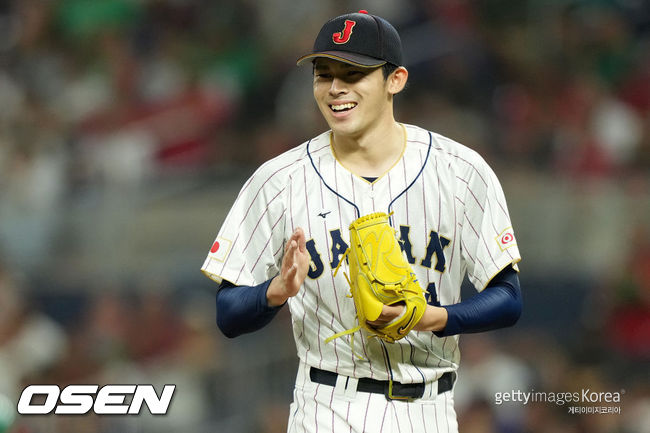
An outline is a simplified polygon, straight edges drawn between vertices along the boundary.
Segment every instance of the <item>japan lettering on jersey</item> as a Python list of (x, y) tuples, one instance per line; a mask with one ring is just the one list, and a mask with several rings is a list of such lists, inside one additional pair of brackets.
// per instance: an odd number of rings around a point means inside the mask
[(225, 221), (202, 267), (204, 273), (219, 283), (223, 278), (236, 285), (256, 285), (278, 275), (285, 243), (297, 226), (304, 229), (311, 258), (309, 273), (300, 292), (288, 301), (299, 358), (309, 365), (355, 377), (370, 377), (382, 380), (391, 379), (406, 383), (434, 380), (444, 372), (456, 370), (459, 362), (458, 336), (439, 338), (431, 332), (411, 332), (407, 337), (394, 343), (384, 344), (378, 339), (356, 338), (354, 355), (348, 341), (341, 337), (325, 345), (324, 340), (334, 334), (356, 326), (356, 315), (353, 300), (347, 296), (350, 289), (343, 273), (332, 275), (349, 243), (349, 224), (360, 216), (375, 212), (393, 213), (389, 221), (400, 237), (402, 248), (431, 304), (446, 305), (460, 302), (460, 287), (466, 273), (477, 290), (483, 290), (492, 277), (508, 265), (518, 263), (520, 257), (501, 186), (492, 170), (476, 152), (447, 138), (411, 125), (404, 125), (406, 140), (403, 155), (388, 172), (373, 182), (353, 174), (338, 162), (330, 144), (331, 135), (329, 131), (263, 164), (244, 185)]

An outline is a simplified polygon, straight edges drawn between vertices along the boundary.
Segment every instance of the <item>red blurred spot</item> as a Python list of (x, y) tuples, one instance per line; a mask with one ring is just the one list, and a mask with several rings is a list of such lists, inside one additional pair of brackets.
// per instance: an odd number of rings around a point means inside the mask
[(220, 246), (219, 242), (217, 241), (215, 241), (210, 250), (211, 253), (216, 253), (218, 250)]
[(364, 9), (360, 10), (359, 9), (359, 13), (366, 14), (368, 14), (367, 10), (362, 10)]

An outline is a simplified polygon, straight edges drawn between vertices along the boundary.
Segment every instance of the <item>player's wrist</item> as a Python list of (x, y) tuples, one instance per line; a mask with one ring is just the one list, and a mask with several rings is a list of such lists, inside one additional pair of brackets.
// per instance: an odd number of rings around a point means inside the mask
[(428, 305), (420, 321), (415, 325), (414, 329), (418, 331), (440, 331), (446, 328), (448, 317), (447, 310), (443, 307)]
[(283, 289), (281, 279), (278, 275), (271, 282), (267, 290), (266, 295), (267, 302), (268, 306), (273, 307), (280, 306), (287, 302), (288, 297)]

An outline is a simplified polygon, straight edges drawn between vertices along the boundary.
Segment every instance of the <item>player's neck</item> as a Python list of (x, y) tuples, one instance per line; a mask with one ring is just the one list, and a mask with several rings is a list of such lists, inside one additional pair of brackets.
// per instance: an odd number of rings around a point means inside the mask
[(336, 157), (342, 165), (355, 174), (360, 176), (377, 177), (382, 175), (392, 167), (402, 155), (406, 140), (404, 127), (393, 120), (385, 123), (386, 127), (374, 128), (357, 137), (344, 136), (333, 133), (332, 144)]

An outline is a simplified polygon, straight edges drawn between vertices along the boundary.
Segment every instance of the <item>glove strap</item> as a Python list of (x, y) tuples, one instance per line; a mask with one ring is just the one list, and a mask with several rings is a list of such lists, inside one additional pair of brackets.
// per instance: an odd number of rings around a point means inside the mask
[(354, 348), (354, 333), (360, 330), (361, 329), (361, 325), (357, 325), (356, 327), (340, 332), (331, 336), (326, 339), (325, 338), (325, 343), (328, 343), (333, 340), (340, 337), (351, 334), (350, 341), (350, 346), (352, 353), (356, 355), (358, 359), (364, 359), (363, 357), (355, 353)]
[(337, 273), (342, 264), (346, 258), (350, 250), (350, 248), (347, 248), (341, 257), (333, 273), (333, 276), (336, 276)]
[(352, 328), (335, 334), (325, 339), (325, 343), (328, 343), (333, 340), (337, 338), (339, 338), (345, 335), (352, 334), (360, 330), (361, 329), (361, 325)]

